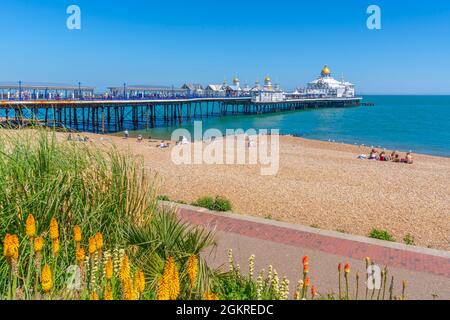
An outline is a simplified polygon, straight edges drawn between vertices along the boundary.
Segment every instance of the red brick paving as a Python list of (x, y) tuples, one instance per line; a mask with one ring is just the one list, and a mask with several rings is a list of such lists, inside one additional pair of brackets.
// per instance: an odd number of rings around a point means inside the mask
[(355, 259), (362, 259), (369, 257), (378, 264), (384, 264), (413, 271), (424, 272), (436, 275), (450, 278), (450, 259), (442, 257), (421, 253), (386, 247), (378, 245), (324, 235), (267, 224), (237, 219), (230, 217), (217, 215), (185, 208), (179, 208), (179, 217), (184, 221), (194, 224), (222, 231), (293, 246), (313, 249), (328, 253)]

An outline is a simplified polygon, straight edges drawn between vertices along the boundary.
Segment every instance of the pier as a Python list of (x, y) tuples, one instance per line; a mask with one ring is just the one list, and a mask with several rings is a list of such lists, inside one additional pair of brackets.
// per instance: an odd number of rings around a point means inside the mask
[(78, 131), (84, 131), (103, 134), (118, 132), (125, 129), (136, 130), (150, 129), (159, 126), (180, 126), (184, 123), (199, 119), (211, 117), (269, 113), (321, 108), (359, 106), (362, 98), (323, 98), (293, 99), (275, 102), (253, 102), (251, 97), (212, 97), (210, 98), (142, 99), (118, 100), (99, 99), (85, 100), (0, 100), (0, 117), (4, 125), (13, 126), (23, 126), (29, 124), (38, 124), (44, 126), (65, 128)]

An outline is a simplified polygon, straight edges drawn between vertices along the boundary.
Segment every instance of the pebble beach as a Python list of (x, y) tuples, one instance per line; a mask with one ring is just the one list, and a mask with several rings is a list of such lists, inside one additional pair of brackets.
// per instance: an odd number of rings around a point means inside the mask
[(413, 236), (415, 245), (446, 250), (450, 249), (450, 166), (450, 158), (413, 154), (414, 164), (407, 164), (356, 159), (359, 154), (368, 154), (370, 149), (365, 147), (285, 136), (280, 136), (280, 165), (278, 173), (273, 176), (261, 176), (259, 165), (175, 165), (171, 159), (171, 147), (164, 149), (157, 148), (160, 140), (145, 140), (139, 143), (136, 138), (124, 139), (120, 137), (82, 134), (91, 138), (94, 144), (114, 145), (123, 152), (142, 157), (146, 167), (158, 175), (159, 194), (168, 196), (172, 200), (190, 202), (204, 196), (223, 196), (232, 202), (234, 212), (347, 233), (365, 236), (374, 228), (388, 231), (397, 242), (403, 242), (404, 236)]

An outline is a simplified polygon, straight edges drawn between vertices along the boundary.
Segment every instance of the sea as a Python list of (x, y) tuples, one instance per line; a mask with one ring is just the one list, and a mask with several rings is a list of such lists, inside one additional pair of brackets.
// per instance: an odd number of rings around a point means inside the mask
[[(450, 157), (450, 96), (416, 96), (368, 95), (363, 97), (363, 102), (370, 102), (375, 106), (365, 106), (342, 108), (314, 109), (255, 115), (238, 115), (203, 118), (202, 123), (203, 130), (214, 128), (219, 130), (225, 134), (226, 129), (241, 129), (245, 130), (278, 129), (280, 134), (340, 143), (371, 146), (385, 148), (390, 150), (405, 151), (441, 156)], [(175, 127), (156, 127), (148, 130), (133, 132), (134, 135), (141, 133), (159, 139), (169, 139)], [(182, 127), (193, 133), (194, 127), (192, 123), (184, 123)]]

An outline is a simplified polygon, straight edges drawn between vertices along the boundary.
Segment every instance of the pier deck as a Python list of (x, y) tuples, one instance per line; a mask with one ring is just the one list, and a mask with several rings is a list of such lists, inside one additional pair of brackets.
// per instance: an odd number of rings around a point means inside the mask
[(318, 108), (359, 106), (362, 98), (316, 98), (294, 99), (279, 101), (257, 102), (252, 101), (251, 97), (198, 97), (196, 98), (153, 99), (113, 100), (102, 99), (74, 100), (0, 100), (0, 117), (4, 124), (20, 126), (33, 122), (52, 127), (61, 127), (97, 133), (111, 133), (128, 129), (135, 130), (152, 128), (158, 126), (168, 126), (181, 125), (192, 120), (217, 116), (252, 114), (258, 114)]

